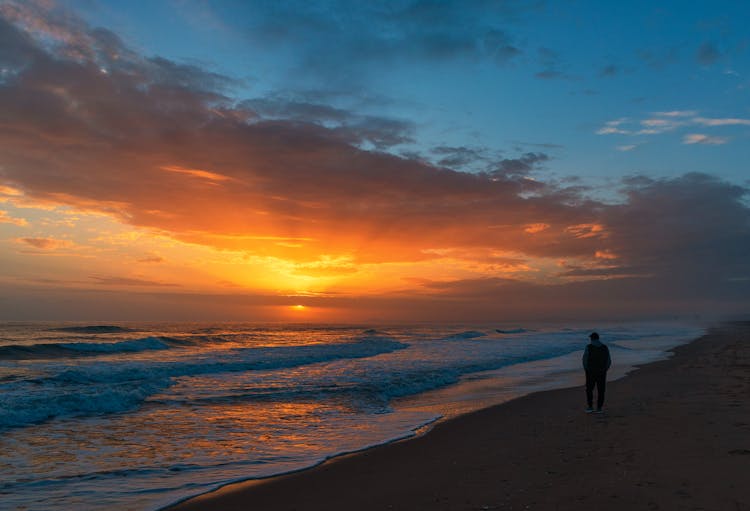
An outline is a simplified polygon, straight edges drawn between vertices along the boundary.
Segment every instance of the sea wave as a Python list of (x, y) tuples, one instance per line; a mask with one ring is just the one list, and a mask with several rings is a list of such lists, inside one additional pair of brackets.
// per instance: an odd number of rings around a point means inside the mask
[(295, 375), (294, 385), (281, 385), (259, 378), (238, 377), (235, 381), (223, 376), (213, 384), (204, 384), (200, 391), (195, 389), (189, 396), (165, 400), (163, 404), (198, 405), (238, 402), (292, 402), (314, 402), (330, 400), (364, 413), (378, 413), (389, 412), (393, 399), (422, 393), (456, 383), (465, 375), (530, 361), (557, 357), (581, 349), (578, 344), (551, 345), (542, 341), (521, 343), (514, 345), (491, 343), (477, 343), (470, 338), (464, 340), (465, 348), (457, 347), (458, 340), (437, 339), (422, 344), (418, 355), (396, 359), (371, 358), (352, 366), (342, 361), (332, 365), (325, 372), (306, 372)]
[(46, 382), (30, 385), (28, 381), (18, 382), (5, 386), (0, 395), (0, 428), (19, 427), (42, 422), (55, 417), (70, 416), (97, 415), (122, 412), (134, 409), (149, 396), (168, 387), (168, 381), (150, 380), (151, 381), (132, 382), (91, 386), (61, 386)]
[(346, 343), (328, 344), (316, 344), (289, 346), (236, 348), (219, 351), (185, 360), (161, 362), (122, 362), (100, 363), (72, 368), (61, 372), (49, 379), (69, 383), (105, 383), (136, 380), (149, 380), (155, 378), (192, 376), (260, 370), (272, 370), (299, 366), (341, 359), (364, 358), (405, 348), (409, 346), (388, 338), (370, 337)]
[(287, 368), (343, 359), (371, 357), (408, 347), (408, 345), (384, 337), (367, 337), (347, 343), (228, 349), (184, 360), (155, 362), (151, 361), (101, 361), (85, 364), (79, 363), (59, 371), (59, 364), (50, 364), (45, 376), (0, 384), (0, 427), (17, 427), (44, 421), (54, 417), (107, 414), (134, 410), (149, 397), (171, 386), (176, 378), (194, 376)]
[(164, 337), (145, 337), (145, 338), (125, 340), (117, 342), (93, 342), (47, 343), (28, 345), (0, 345), (0, 360), (52, 359), (62, 357), (91, 356), (123, 352), (128, 353), (152, 350), (165, 350), (177, 346), (183, 346), (187, 344), (191, 344), (189, 340)]
[(74, 326), (62, 327), (50, 329), (50, 331), (93, 334), (114, 333), (120, 333), (131, 332), (132, 330), (127, 328), (113, 325), (89, 325), (85, 326)]
[(525, 333), (533, 331), (534, 330), (528, 330), (524, 328), (516, 328), (512, 329), (496, 329), (495, 331), (500, 334), (518, 334)]
[(445, 338), (447, 340), (460, 340), (471, 339), (479, 337), (483, 337), (487, 335), (486, 333), (480, 331), (471, 330), (457, 333), (450, 335)]

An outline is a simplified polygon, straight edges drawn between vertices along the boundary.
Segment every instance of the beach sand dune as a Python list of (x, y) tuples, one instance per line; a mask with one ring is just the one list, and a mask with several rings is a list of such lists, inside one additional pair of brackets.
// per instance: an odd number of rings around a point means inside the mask
[(426, 435), (339, 458), (312, 469), (266, 480), (236, 484), (182, 503), (173, 510), (308, 510), (489, 510), (496, 509), (589, 510), (750, 510), (750, 322), (736, 322), (711, 329), (707, 335), (676, 350), (672, 359), (647, 365), (624, 379), (610, 383), (605, 415), (585, 415), (583, 388), (567, 389), (532, 394), (505, 404), (442, 422)]

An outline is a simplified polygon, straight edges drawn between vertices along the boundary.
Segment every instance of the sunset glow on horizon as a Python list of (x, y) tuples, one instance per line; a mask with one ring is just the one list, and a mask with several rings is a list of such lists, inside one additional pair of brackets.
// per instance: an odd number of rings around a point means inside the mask
[[(234, 8), (185, 2), (178, 12), (163, 4), (153, 8), (170, 13), (173, 26), (161, 34), (135, 21), (146, 4), (107, 3), (88, 11), (81, 2), (3, 1), (0, 5), (0, 244), (3, 319), (214, 319), (327, 322), (492, 319), (497, 317), (668, 314), (675, 311), (729, 313), (740, 310), (748, 294), (750, 233), (746, 165), (750, 118), (746, 83), (750, 68), (730, 19), (724, 19), (723, 40), (707, 29), (690, 54), (672, 60), (650, 31), (642, 35), (654, 48), (589, 53), (550, 39), (530, 40), (531, 25), (552, 26), (559, 6), (479, 8), (446, 2), (428, 13), (396, 3), (386, 12), (361, 6), (335, 37), (294, 34), (296, 18), (253, 3)], [(669, 15), (690, 19), (664, 36), (675, 42), (697, 22), (675, 2)], [(566, 13), (581, 24), (581, 40), (598, 37), (583, 13), (572, 6)], [(644, 4), (633, 26), (646, 26), (660, 17)], [(670, 98), (672, 81), (695, 75), (678, 98)], [(322, 57), (316, 68), (304, 43), (314, 39)], [(387, 32), (414, 52), (388, 50)], [(521, 90), (528, 90), (526, 111), (515, 104)], [(373, 43), (349, 52), (358, 36)], [(464, 20), (467, 31), (458, 33), (453, 18)], [(330, 15), (320, 25), (345, 23)], [(192, 31), (196, 39), (174, 47)], [(249, 50), (245, 65), (235, 56)], [(301, 17), (322, 14), (302, 9)]]

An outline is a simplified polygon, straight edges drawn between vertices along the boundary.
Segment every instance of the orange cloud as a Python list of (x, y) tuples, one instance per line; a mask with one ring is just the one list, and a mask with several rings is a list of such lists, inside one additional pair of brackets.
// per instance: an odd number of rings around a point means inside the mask
[(0, 195), (3, 195), (15, 197), (23, 195), (23, 193), (19, 190), (13, 187), (0, 185)]
[(604, 225), (593, 223), (588, 223), (586, 224), (581, 224), (568, 226), (565, 230), (570, 233), (575, 237), (580, 239), (589, 238), (599, 238), (607, 236)]
[(616, 254), (609, 250), (597, 250), (595, 253), (595, 257), (599, 259), (604, 259), (608, 260), (617, 259), (618, 256)]
[[(380, 152), (364, 151), (353, 145), (358, 136), (372, 136), (372, 129), (331, 129), (305, 122), (264, 121), (257, 115), (230, 115), (233, 106), (217, 92), (204, 88), (213, 78), (194, 68), (182, 68), (165, 60), (144, 60), (123, 47), (118, 52), (122, 57), (109, 63), (107, 75), (77, 60), (35, 46), (15, 32), (18, 52), (41, 56), (36, 65), (22, 71), (24, 83), (11, 81), (0, 98), (0, 105), (15, 125), (2, 134), (2, 162), (13, 182), (23, 185), (32, 200), (105, 212), (125, 223), (158, 230), (185, 242), (310, 263), (325, 255), (352, 257), (353, 264), (419, 261), (440, 256), (424, 251), (449, 239), (452, 245), (478, 250), (502, 248), (545, 257), (550, 251), (578, 254), (592, 253), (588, 245), (572, 243), (566, 232), (545, 226), (593, 221), (591, 210), (567, 207), (564, 197), (539, 195), (524, 199), (523, 192), (541, 186), (518, 175), (471, 175)], [(65, 62), (65, 73), (34, 79), (33, 67), (48, 66), (52, 62)], [(379, 140), (389, 139), (382, 131), (402, 127), (381, 122)], [(37, 105), (31, 114), (21, 106), (26, 98)], [(522, 226), (546, 237), (527, 237)], [(43, 154), (56, 156), (40, 165)], [(13, 26), (3, 28), (13, 36)]]
[(150, 256), (143, 257), (137, 260), (137, 262), (142, 263), (161, 263), (165, 261), (166, 260), (162, 257), (157, 255), (148, 255)]
[(0, 209), (0, 224), (4, 223), (9, 224), (20, 226), (25, 226), (29, 224), (26, 219), (13, 217), (6, 211)]
[(89, 277), (98, 283), (98, 284), (117, 287), (122, 286), (149, 287), (178, 287), (180, 284), (157, 281), (141, 278), (128, 277), (110, 276), (93, 275)]
[(46, 238), (18, 238), (16, 241), (33, 247), (42, 250), (48, 250), (50, 251), (62, 248), (70, 248), (76, 245), (69, 240), (65, 240)]
[(546, 230), (550, 228), (550, 225), (545, 223), (535, 223), (531, 224), (527, 224), (524, 229), (524, 232), (531, 234), (535, 234)]
[(189, 169), (176, 166), (162, 166), (161, 169), (170, 172), (180, 173), (211, 181), (225, 181), (231, 179), (224, 175), (223, 175), (208, 171), (197, 169)]

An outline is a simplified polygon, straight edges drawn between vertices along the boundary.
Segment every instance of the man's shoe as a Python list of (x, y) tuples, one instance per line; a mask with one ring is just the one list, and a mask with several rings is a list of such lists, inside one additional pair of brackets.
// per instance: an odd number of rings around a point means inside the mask
[(593, 413), (594, 411), (595, 410), (591, 407), (589, 407), (585, 409), (585, 413)]

